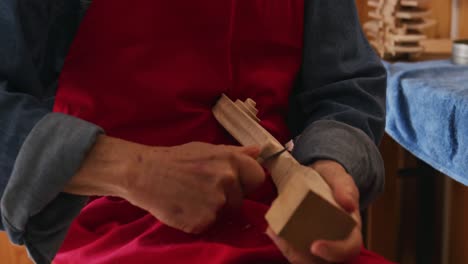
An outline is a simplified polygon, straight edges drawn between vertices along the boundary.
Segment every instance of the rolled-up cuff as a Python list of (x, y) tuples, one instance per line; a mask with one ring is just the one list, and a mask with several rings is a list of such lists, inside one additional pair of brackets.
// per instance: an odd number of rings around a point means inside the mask
[(319, 159), (328, 159), (337, 161), (342, 165), (353, 178), (360, 192), (360, 203), (361, 209), (365, 208), (375, 199), (377, 195), (383, 191), (384, 183), (384, 167), (382, 158), (378, 149), (371, 139), (361, 130), (340, 122), (329, 120), (323, 120), (315, 122), (308, 126), (298, 138), (296, 138), (293, 151), (293, 155), (301, 164), (310, 164)]
[(67, 183), (79, 168), (87, 153), (93, 146), (97, 136), (104, 131), (97, 126), (77, 118), (59, 113), (49, 113), (37, 123), (24, 142), (15, 162), (12, 174), (1, 201), (2, 221), (7, 232), (14, 243), (26, 245), (29, 253), (36, 263), (50, 263), (58, 250), (64, 239), (69, 226), (86, 202), (87, 197), (72, 195), (61, 192)]

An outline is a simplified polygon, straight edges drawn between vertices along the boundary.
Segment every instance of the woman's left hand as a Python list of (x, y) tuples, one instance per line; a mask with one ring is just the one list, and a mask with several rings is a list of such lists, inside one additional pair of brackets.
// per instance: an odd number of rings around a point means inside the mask
[(279, 237), (270, 229), (267, 230), (267, 234), (291, 263), (300, 264), (315, 264), (343, 262), (349, 260), (359, 254), (362, 243), (361, 224), (361, 220), (359, 210), (359, 192), (352, 178), (340, 164), (331, 160), (320, 160), (313, 163), (311, 167), (319, 173), (329, 185), (338, 204), (349, 213), (356, 220), (357, 225), (350, 234), (347, 239), (339, 241), (331, 241), (319, 240), (314, 242), (310, 248), (310, 252), (301, 252), (295, 249), (284, 240)]

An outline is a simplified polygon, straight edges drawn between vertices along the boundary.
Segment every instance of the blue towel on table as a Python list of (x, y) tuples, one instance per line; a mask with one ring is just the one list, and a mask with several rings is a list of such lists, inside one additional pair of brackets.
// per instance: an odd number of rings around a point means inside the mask
[(454, 65), (449, 61), (429, 61), (417, 63), (384, 63), (388, 73), (386, 132), (400, 144), (417, 157), (443, 173), (468, 186), (468, 67)]

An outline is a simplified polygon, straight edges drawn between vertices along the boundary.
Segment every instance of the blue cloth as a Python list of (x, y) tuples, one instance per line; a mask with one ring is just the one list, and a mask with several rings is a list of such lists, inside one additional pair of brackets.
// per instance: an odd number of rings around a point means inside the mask
[(397, 63), (393, 64), (385, 63), (388, 73), (386, 132), (405, 148), (419, 158), (441, 172), (468, 186), (468, 67), (457, 66), (448, 61), (429, 61), (417, 63)]

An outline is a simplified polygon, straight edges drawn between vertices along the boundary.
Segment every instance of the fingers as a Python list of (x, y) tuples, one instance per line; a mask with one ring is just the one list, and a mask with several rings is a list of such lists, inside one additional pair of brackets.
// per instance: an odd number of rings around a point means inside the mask
[(244, 192), (239, 179), (235, 176), (233, 176), (229, 182), (225, 183), (226, 205), (230, 208), (239, 208), (242, 204), (243, 198), (243, 194)]
[(361, 222), (359, 214), (359, 192), (352, 178), (340, 164), (334, 161), (328, 160), (320, 160), (311, 165), (322, 177), (330, 187), (333, 193), (335, 199), (339, 205), (343, 207), (356, 220), (357, 225), (352, 231), (346, 240), (336, 241), (317, 241), (313, 243), (310, 249), (311, 253), (329, 262), (342, 262), (348, 260), (359, 253), (362, 243), (361, 226)]
[(240, 153), (244, 154), (254, 159), (258, 158), (261, 152), (261, 147), (257, 145), (245, 146), (238, 146), (224, 145), (227, 149), (228, 150), (233, 152)]
[(359, 192), (352, 178), (340, 164), (334, 161), (328, 160), (322, 160), (315, 162), (312, 166), (322, 177), (332, 189), (334, 197), (338, 204), (344, 209), (349, 212), (353, 212), (359, 208)]
[(167, 219), (162, 219), (160, 218), (159, 220), (168, 226), (182, 231), (189, 234), (200, 234), (204, 231), (215, 222), (216, 218), (216, 214), (212, 213), (206, 215), (200, 216), (197, 218), (193, 218), (191, 222), (184, 221), (177, 219), (170, 218), (166, 220)]
[(317, 241), (312, 244), (311, 249), (311, 253), (329, 262), (342, 262), (350, 259), (355, 256), (359, 254), (362, 243), (362, 237), (360, 233), (360, 228), (354, 228), (350, 235), (348, 239), (343, 241)]
[(227, 201), (226, 202), (229, 207), (238, 207), (242, 204), (243, 194), (249, 194), (260, 186), (265, 181), (265, 174), (263, 168), (257, 163), (255, 159), (260, 153), (260, 146), (254, 146), (241, 147), (237, 146), (223, 146), (225, 151), (226, 149), (229, 156), (231, 169), (232, 169), (233, 177), (228, 177), (229, 180), (224, 182)]
[(278, 248), (281, 252), (288, 260), (290, 263), (297, 264), (321, 264), (325, 262), (307, 252), (301, 252), (297, 250), (291, 246), (283, 239), (278, 236), (268, 227), (266, 233)]
[[(235, 163), (237, 167), (236, 167), (238, 174), (240, 184), (244, 193), (248, 194), (257, 189), (265, 180), (265, 173), (261, 165), (257, 163), (255, 159), (251, 156), (235, 154), (233, 157), (236, 161)], [(246, 151), (254, 152), (252, 147), (252, 149)]]
[(261, 152), (261, 148), (258, 146), (255, 145), (251, 146), (241, 147), (240, 153), (241, 152), (247, 155), (252, 158), (255, 159), (258, 157)]
[(265, 178), (265, 173), (263, 169), (256, 159), (259, 155), (261, 151), (261, 146), (253, 145), (251, 146), (223, 146), (229, 149), (232, 153), (231, 157), (233, 165), (239, 179), (242, 189), (246, 194), (250, 193), (256, 189), (264, 182)]
[(328, 183), (332, 190), (337, 203), (341, 205), (347, 212), (352, 212), (358, 209), (358, 203), (359, 199), (358, 196), (358, 192), (353, 180), (351, 177), (327, 177), (326, 181)]

